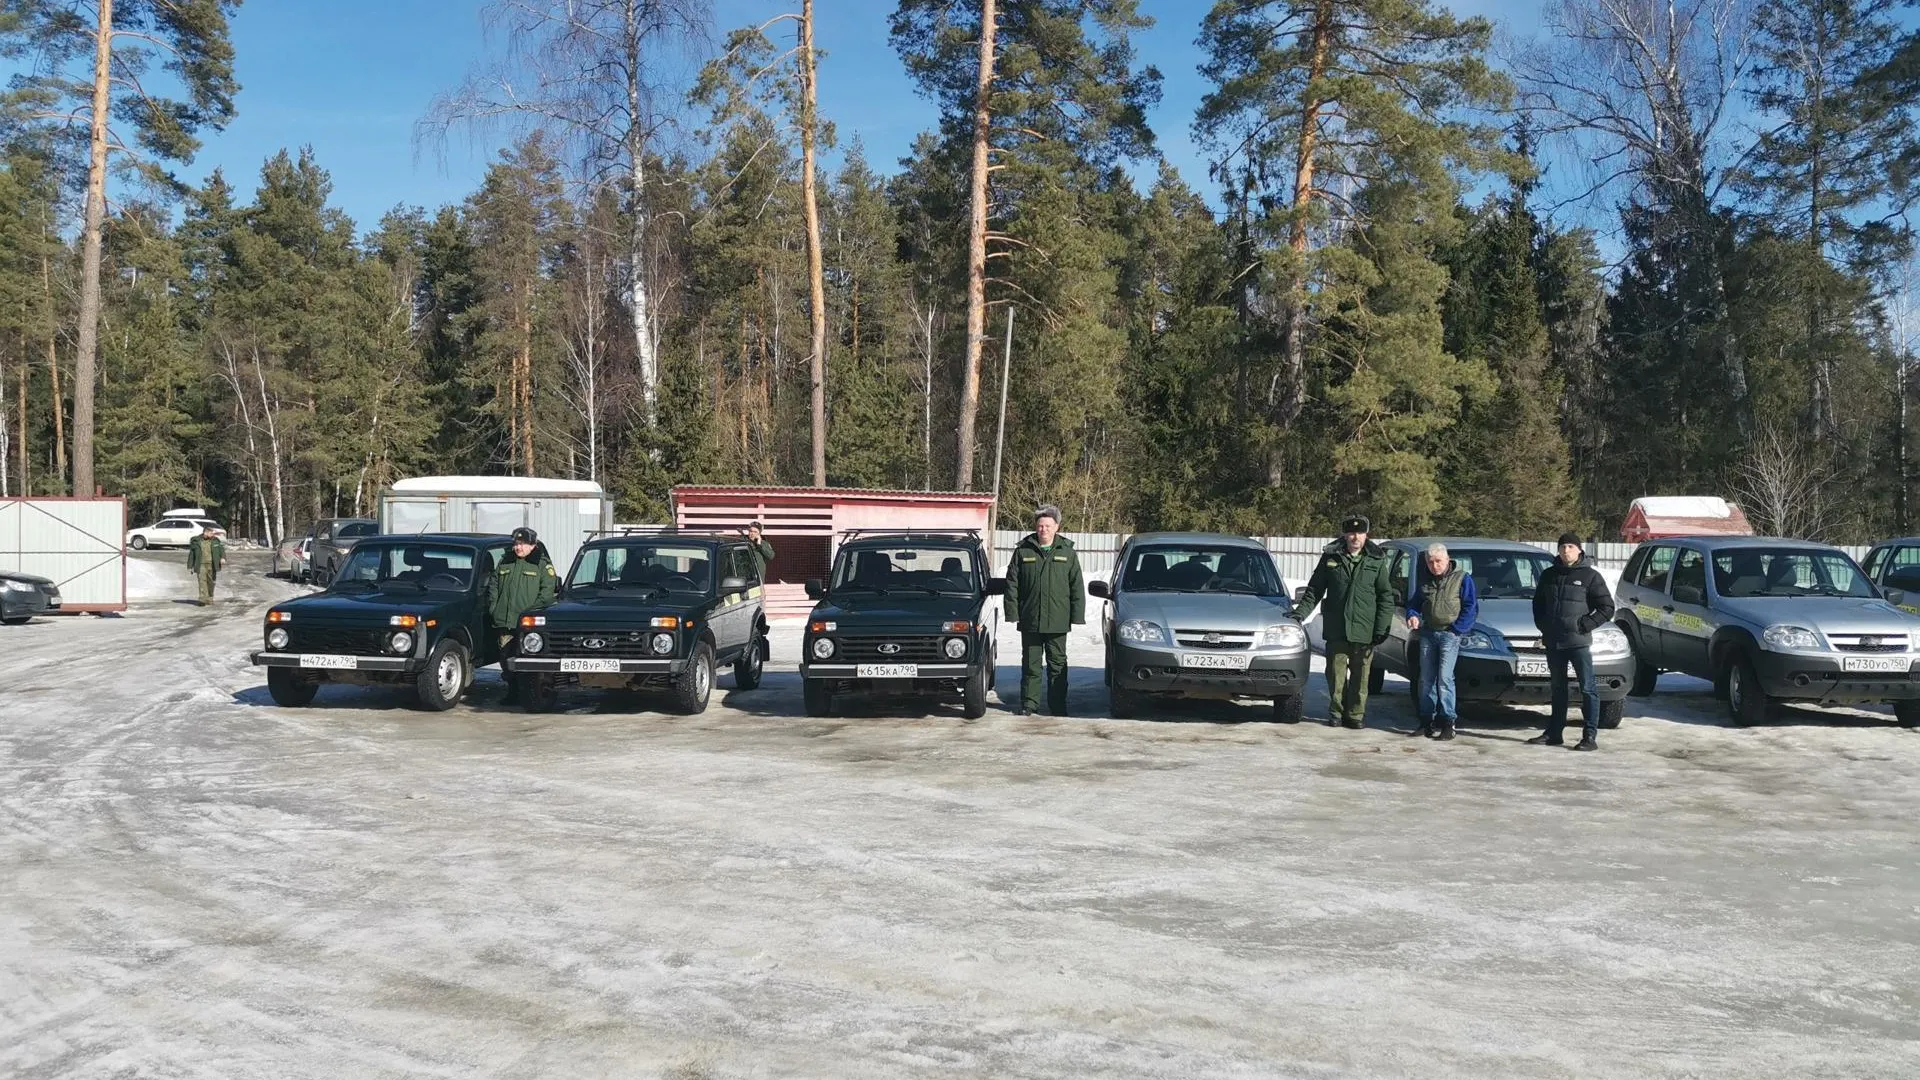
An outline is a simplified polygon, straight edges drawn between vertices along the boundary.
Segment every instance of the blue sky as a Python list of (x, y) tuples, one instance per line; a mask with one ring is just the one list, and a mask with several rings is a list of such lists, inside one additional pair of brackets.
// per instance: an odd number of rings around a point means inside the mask
[[(223, 132), (210, 134), (200, 155), (181, 175), (198, 183), (218, 165), (243, 194), (250, 192), (262, 162), (279, 149), (309, 145), (334, 179), (334, 199), (365, 231), (397, 203), (433, 207), (466, 197), (500, 141), (476, 143), (457, 135), (441, 151), (415, 148), (414, 128), (436, 94), (456, 86), (474, 63), (499, 46), (482, 35), (479, 0), (248, 0), (233, 23), (240, 84), (237, 119)], [(886, 40), (892, 0), (816, 0), (816, 45), (829, 53), (821, 68), (821, 108), (847, 145), (857, 134), (875, 167), (885, 172), (935, 120), (931, 104), (917, 95)], [(1190, 138), (1190, 120), (1207, 87), (1194, 70), (1201, 57), (1193, 42), (1206, 5), (1200, 0), (1142, 0), (1141, 6), (1158, 24), (1137, 41), (1137, 52), (1164, 74), (1163, 102), (1152, 118), (1163, 152), (1196, 187), (1206, 190), (1204, 158)], [(1461, 14), (1488, 14), (1514, 33), (1532, 33), (1537, 5), (1529, 0), (1457, 0), (1452, 9)], [(794, 7), (774, 0), (715, 0), (715, 35)]]

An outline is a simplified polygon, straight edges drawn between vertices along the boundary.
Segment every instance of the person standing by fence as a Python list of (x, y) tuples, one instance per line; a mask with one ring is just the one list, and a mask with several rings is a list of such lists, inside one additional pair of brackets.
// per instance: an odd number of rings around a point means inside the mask
[(1411, 734), (1446, 740), (1454, 740), (1457, 718), (1455, 670), (1462, 638), (1474, 628), (1478, 610), (1476, 587), (1472, 575), (1451, 558), (1444, 544), (1436, 542), (1427, 547), (1423, 555), (1424, 572), (1410, 598), (1406, 614), (1408, 628), (1418, 634), (1419, 680), (1416, 699), (1419, 725)]
[(1060, 509), (1047, 504), (1035, 512), (1035, 531), (1021, 540), (1014, 550), (1006, 575), (1004, 610), (1021, 632), (1023, 660), (1021, 712), (1030, 715), (1038, 712), (1044, 666), (1048, 713), (1063, 717), (1067, 711), (1067, 638), (1072, 626), (1085, 624), (1085, 594), (1080, 563), (1072, 542), (1059, 533)]

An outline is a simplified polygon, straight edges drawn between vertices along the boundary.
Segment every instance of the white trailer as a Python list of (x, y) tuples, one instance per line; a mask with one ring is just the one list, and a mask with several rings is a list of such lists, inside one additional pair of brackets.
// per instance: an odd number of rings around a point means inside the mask
[(599, 484), (589, 481), (518, 477), (474, 476), (436, 476), (400, 480), (382, 494), (378, 517), (382, 534), (443, 533), (506, 534), (521, 526), (533, 528), (548, 550), (559, 572), (564, 576), (580, 546), (595, 533), (612, 529), (613, 504)]

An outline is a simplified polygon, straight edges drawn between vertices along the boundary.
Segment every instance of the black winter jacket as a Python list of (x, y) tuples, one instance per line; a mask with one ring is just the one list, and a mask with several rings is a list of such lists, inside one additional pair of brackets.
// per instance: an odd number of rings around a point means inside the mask
[(1534, 623), (1543, 635), (1543, 643), (1550, 647), (1581, 648), (1590, 646), (1592, 631), (1613, 619), (1615, 605), (1610, 589), (1590, 558), (1583, 555), (1579, 562), (1570, 567), (1557, 560), (1541, 575), (1533, 600)]

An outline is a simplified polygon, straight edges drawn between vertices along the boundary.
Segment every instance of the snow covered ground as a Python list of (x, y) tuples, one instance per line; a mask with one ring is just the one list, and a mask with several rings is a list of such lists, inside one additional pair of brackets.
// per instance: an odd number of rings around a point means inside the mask
[[(1729, 729), (1705, 684), (1671, 678), (1591, 755), (1524, 746), (1537, 712), (1481, 714), (1454, 744), (1411, 741), (1405, 684), (1391, 679), (1363, 731), (1268, 724), (1260, 706), (1194, 706), (1157, 721), (1104, 720), (1097, 641), (1075, 639), (1071, 718), (879, 706), (832, 722), (802, 717), (789, 630), (761, 690), (720, 692), (702, 717), (666, 716), (635, 700), (572, 697), (559, 715), (502, 709), (489, 671), (474, 702), (444, 715), (413, 712), (399, 693), (330, 687), (312, 709), (276, 709), (247, 661), (264, 605), (293, 587), (261, 576), (239, 559), (215, 608), (143, 603), (121, 619), (52, 619), (9, 630), (0, 681), (0, 1076), (11, 1077), (1215, 1077), (1916, 1077), (1920, 1059), (1920, 734), (1899, 731), (1883, 710), (1793, 710), (1770, 727)], [(1327, 714), (1316, 679), (1308, 715)]]

